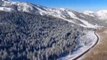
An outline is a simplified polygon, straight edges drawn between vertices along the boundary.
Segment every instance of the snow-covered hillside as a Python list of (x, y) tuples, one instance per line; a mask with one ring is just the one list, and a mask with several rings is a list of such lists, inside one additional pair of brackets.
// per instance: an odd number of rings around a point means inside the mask
[[(96, 28), (104, 25), (105, 23), (106, 22), (102, 23), (97, 17), (96, 19), (96, 14), (93, 12), (89, 11), (82, 13), (73, 10), (62, 8), (49, 8), (44, 6), (31, 4), (32, 3), (18, 2), (14, 2), (6, 0), (2, 0), (1, 2), (0, 0), (0, 36), (1, 42), (0, 46), (1, 46), (0, 54), (1, 58), (2, 58), (5, 60), (5, 58), (9, 58), (13, 60), (17, 59), (18, 60), (22, 59), (23, 58), (25, 60), (50, 60), (54, 59), (55, 60), (60, 57), (62, 57), (71, 53), (75, 55), (71, 55), (73, 58), (83, 53), (84, 51), (83, 49), (87, 49), (85, 51), (91, 47), (95, 42), (96, 41), (96, 37), (94, 33), (94, 30), (96, 29), (89, 29), (92, 28)], [(82, 53), (77, 54), (77, 52), (81, 52)], [(69, 57), (68, 55), (67, 59)], [(79, 48), (79, 51), (78, 50)], [(5, 56), (7, 57), (4, 57)]]
[(94, 12), (92, 11), (85, 11), (82, 13), (90, 16), (95, 17)]
[(107, 10), (100, 10), (95, 12), (91, 11), (84, 11), (83, 13), (87, 15), (95, 17), (99, 19), (100, 20), (107, 20)]
[(13, 12), (18, 11), (25, 12), (35, 14), (44, 15), (48, 15), (63, 19), (64, 20), (70, 21), (71, 23), (84, 27), (91, 28), (95, 28), (99, 26), (96, 24), (92, 24), (88, 19), (87, 21), (86, 17), (93, 18), (91, 11), (89, 14), (91, 13), (91, 16), (87, 16), (87, 11), (85, 14), (78, 12), (77, 12), (73, 10), (62, 8), (57, 9), (59, 8), (50, 8), (39, 5), (35, 5), (30, 3), (18, 2), (6, 1), (2, 1), (0, 4), (0, 10), (3, 11), (9, 12), (13, 11), (11, 12), (15, 11)]
[(88, 50), (93, 47), (96, 43), (97, 41), (98, 43), (98, 39), (97, 36), (96, 36), (94, 31), (86, 31), (85, 33), (87, 34), (85, 35), (81, 37), (80, 37), (78, 46), (80, 47), (76, 50), (73, 50), (75, 51), (67, 56), (63, 57), (57, 60), (73, 60)]
[(99, 19), (103, 20), (107, 20), (107, 10), (101, 10), (97, 12), (96, 11), (96, 15)]
[(103, 21), (100, 20), (107, 20), (107, 16), (106, 18), (107, 14), (107, 10), (101, 10), (96, 12), (90, 11), (85, 11), (82, 13), (69, 9), (63, 8), (49, 8), (44, 6), (32, 4), (31, 3), (19, 2), (7, 1), (3, 1), (1, 2), (0, 3), (0, 10), (2, 11), (11, 12), (15, 11), (14, 12), (16, 11), (25, 12), (33, 14), (41, 15), (44, 16), (42, 15), (52, 16), (63, 19), (64, 20), (71, 22), (73, 24), (84, 27), (91, 28), (96, 28), (100, 26), (104, 26), (107, 24)]

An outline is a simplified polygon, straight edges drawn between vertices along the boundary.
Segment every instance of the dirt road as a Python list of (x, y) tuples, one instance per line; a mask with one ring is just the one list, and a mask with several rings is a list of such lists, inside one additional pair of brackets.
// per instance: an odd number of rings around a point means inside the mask
[(107, 29), (103, 28), (105, 29), (98, 30), (97, 33), (99, 35), (100, 39), (98, 43), (98, 44), (85, 54), (79, 59), (77, 60), (107, 60)]

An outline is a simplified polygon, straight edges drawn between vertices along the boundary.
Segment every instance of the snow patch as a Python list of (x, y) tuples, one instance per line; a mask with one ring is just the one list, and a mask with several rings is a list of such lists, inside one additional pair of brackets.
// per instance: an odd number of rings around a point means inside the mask
[(83, 14), (90, 16), (95, 17), (94, 12), (92, 11), (84, 11)]
[[(87, 27), (87, 28), (96, 28), (99, 27), (98, 25), (94, 25), (89, 23), (89, 22), (81, 19), (79, 19), (81, 22), (84, 23), (79, 26)], [(83, 25), (83, 24), (85, 24)]]
[(97, 17), (102, 20), (103, 20), (107, 19), (107, 10), (101, 10), (97, 12), (96, 13)]
[(14, 10), (14, 9), (6, 7), (0, 7), (0, 11), (10, 12)]
[(69, 12), (67, 12), (72, 18), (77, 19), (77, 16), (72, 12), (67, 11)]
[(95, 12), (91, 11), (84, 11), (83, 14), (94, 17), (96, 17), (101, 20), (107, 20), (107, 10), (100, 10)]

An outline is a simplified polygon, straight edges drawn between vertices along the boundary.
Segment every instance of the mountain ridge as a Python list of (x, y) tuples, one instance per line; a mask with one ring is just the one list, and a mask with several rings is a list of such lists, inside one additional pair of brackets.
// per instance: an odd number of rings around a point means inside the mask
[(1, 11), (7, 11), (8, 12), (13, 11), (11, 12), (15, 11), (19, 11), (26, 12), (34, 14), (47, 15), (56, 16), (54, 17), (68, 18), (76, 18), (75, 13), (75, 12), (79, 14), (83, 14), (88, 16), (91, 17), (98, 18), (100, 20), (106, 20), (107, 18), (106, 19), (107, 14), (107, 10), (100, 10), (95, 12), (87, 10), (87, 11), (82, 12), (78, 12), (70, 9), (64, 8), (48, 8), (48, 7), (36, 4), (29, 3), (23, 2), (15, 2), (6, 0), (2, 0), (0, 4), (1, 7), (0, 8)]
[[(0, 9), (1, 11), (12, 12), (18, 11), (25, 12), (33, 14), (44, 15), (48, 15), (63, 19), (64, 20), (68, 21), (74, 24), (77, 24), (78, 26), (78, 24), (83, 27), (94, 28), (98, 27), (96, 25), (95, 27), (96, 23), (95, 25), (93, 24), (92, 24), (82, 18), (86, 16), (85, 14), (78, 12), (77, 12), (73, 10), (61, 8), (58, 9), (54, 8), (50, 8), (38, 5), (35, 5), (30, 3), (18, 2), (6, 1), (2, 1)], [(87, 17), (94, 18), (90, 16), (89, 16)]]

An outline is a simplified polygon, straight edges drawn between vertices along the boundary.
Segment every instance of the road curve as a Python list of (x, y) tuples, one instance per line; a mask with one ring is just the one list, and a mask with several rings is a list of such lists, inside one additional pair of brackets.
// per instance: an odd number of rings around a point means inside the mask
[(96, 43), (91, 47), (83, 53), (74, 59), (72, 60), (78, 60), (80, 58), (89, 51), (95, 46), (96, 46), (99, 41), (99, 37), (97, 33), (95, 32), (93, 33), (96, 35), (97, 39)]
[(105, 28), (98, 30), (97, 33), (100, 38), (100, 39), (97, 45), (94, 47), (88, 52), (82, 56), (80, 60), (107, 60), (107, 28)]

